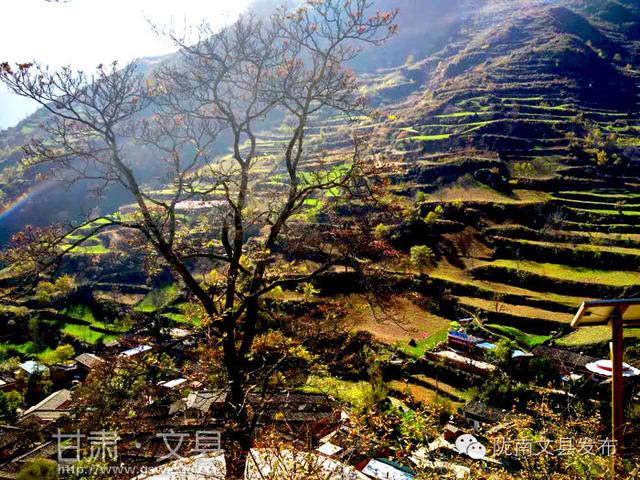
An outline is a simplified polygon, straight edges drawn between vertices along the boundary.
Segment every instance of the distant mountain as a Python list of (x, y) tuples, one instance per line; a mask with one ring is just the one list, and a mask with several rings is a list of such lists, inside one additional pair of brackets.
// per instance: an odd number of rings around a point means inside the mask
[[(407, 194), (414, 188), (434, 189), (436, 185), (457, 181), (456, 173), (447, 176), (437, 169), (430, 173), (424, 165), (410, 163), (426, 154), (440, 154), (454, 158), (459, 150), (471, 146), (486, 153), (480, 157), (497, 155), (500, 171), (508, 172), (516, 161), (537, 160), (525, 151), (535, 148), (553, 152), (568, 148), (565, 134), (573, 128), (564, 123), (579, 114), (597, 122), (606, 117), (626, 120), (619, 133), (620, 138), (635, 132), (634, 113), (637, 109), (637, 72), (640, 35), (639, 6), (632, 0), (378, 0), (379, 10), (399, 8), (400, 34), (382, 48), (371, 48), (354, 63), (353, 68), (361, 77), (373, 103), (395, 113), (395, 121), (386, 123), (375, 137), (379, 150), (406, 162)], [(65, 187), (51, 182), (37, 188), (36, 172), (24, 172), (16, 166), (20, 155), (18, 147), (38, 132), (38, 125), (47, 117), (43, 111), (38, 111), (13, 128), (0, 132), (0, 191), (5, 213), (0, 217), (0, 243), (4, 243), (10, 234), (30, 223), (43, 224), (52, 219), (73, 218), (88, 210), (98, 209), (106, 213), (131, 200), (116, 190), (100, 200), (88, 198), (83, 187), (74, 187), (73, 195), (67, 195)], [(151, 182), (156, 180), (145, 167), (145, 152), (134, 152), (139, 170)], [(142, 69), (149, 69), (168, 58), (141, 59)], [(262, 0), (254, 8), (259, 13), (267, 11), (274, 2)], [(467, 167), (451, 171), (473, 175), (475, 164), (467, 162)], [(555, 163), (555, 171), (570, 167)], [(481, 162), (475, 165), (480, 171), (487, 166)]]

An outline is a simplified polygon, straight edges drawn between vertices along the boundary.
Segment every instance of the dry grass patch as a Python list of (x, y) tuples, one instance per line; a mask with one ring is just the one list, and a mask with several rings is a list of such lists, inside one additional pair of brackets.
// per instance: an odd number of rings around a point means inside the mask
[(97, 299), (110, 301), (115, 302), (132, 307), (140, 303), (144, 299), (145, 295), (141, 294), (128, 294), (108, 292), (96, 292), (95, 296)]
[(446, 202), (473, 202), (496, 203), (508, 204), (529, 203), (539, 203), (548, 201), (550, 196), (546, 193), (529, 190), (514, 190), (513, 195), (509, 196), (501, 193), (486, 186), (479, 184), (476, 186), (465, 186), (454, 184), (454, 185), (443, 188), (429, 196), (429, 201)]
[(433, 403), (441, 403), (451, 405), (453, 412), (464, 405), (462, 403), (452, 401), (448, 398), (440, 395), (435, 391), (422, 386), (410, 383), (406, 383), (398, 380), (392, 380), (388, 385), (392, 390), (411, 397), (415, 400), (424, 404)]
[(347, 327), (369, 332), (382, 342), (389, 344), (393, 344), (400, 341), (406, 341), (425, 337), (425, 335), (432, 336), (447, 330), (449, 326), (450, 321), (434, 314), (416, 305), (409, 298), (398, 297), (384, 313), (380, 308), (371, 308), (364, 297), (359, 295), (350, 295), (343, 300), (352, 313), (349, 318)]
[(514, 316), (531, 319), (533, 322), (537, 319), (558, 322), (567, 323), (572, 320), (572, 315), (564, 313), (550, 311), (524, 305), (523, 306), (510, 304), (499, 301), (492, 301), (478, 298), (461, 296), (457, 298), (460, 303), (469, 307), (477, 308), (487, 312), (507, 314)]

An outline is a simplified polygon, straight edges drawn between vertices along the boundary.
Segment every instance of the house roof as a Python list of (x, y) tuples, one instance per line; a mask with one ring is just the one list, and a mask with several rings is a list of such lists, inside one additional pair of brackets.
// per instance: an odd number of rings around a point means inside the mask
[(15, 443), (19, 440), (20, 436), (23, 431), (21, 427), (17, 427), (5, 425), (0, 425), (0, 448), (4, 448)]
[(93, 368), (101, 363), (105, 362), (103, 359), (91, 353), (83, 353), (75, 358), (75, 361), (80, 364), (89, 368)]
[(436, 352), (432, 352), (432, 355), (451, 361), (453, 363), (457, 364), (461, 367), (467, 367), (474, 368), (478, 370), (487, 371), (492, 371), (497, 370), (495, 366), (489, 363), (473, 359), (469, 357), (464, 356), (456, 352), (445, 350)]
[(187, 382), (187, 379), (183, 378), (178, 378), (167, 381), (165, 381), (158, 383), (158, 385), (168, 389), (172, 389), (182, 385)]
[(48, 370), (48, 368), (44, 365), (32, 360), (29, 360), (19, 365), (24, 370), (30, 375), (37, 372), (44, 372)]
[(190, 393), (186, 398), (182, 398), (173, 403), (170, 408), (169, 414), (171, 415), (193, 409), (201, 411), (203, 413), (208, 413), (214, 404), (224, 403), (226, 400), (227, 392), (223, 390), (219, 390), (215, 391), (202, 391)]
[(451, 462), (452, 461), (445, 461), (434, 459), (434, 455), (429, 449), (422, 447), (410, 456), (411, 461), (417, 465), (421, 469), (443, 470), (452, 473), (456, 478), (461, 480), (469, 478), (471, 471), (469, 467)]
[(337, 445), (335, 445), (330, 442), (326, 442), (315, 450), (327, 456), (331, 456), (337, 453), (342, 450), (343, 450), (343, 448)]
[(555, 362), (564, 364), (568, 367), (575, 368), (577, 367), (586, 368), (587, 365), (598, 360), (593, 357), (573, 352), (569, 350), (556, 348), (541, 345), (534, 348), (533, 353), (536, 355), (546, 357)]
[(324, 394), (306, 393), (277, 393), (266, 397), (258, 394), (250, 394), (248, 397), (249, 402), (253, 404), (261, 404), (266, 407), (283, 408), (289, 407), (294, 408), (300, 411), (308, 410), (321, 411), (332, 410), (335, 408), (335, 404), (330, 397)]
[(500, 423), (510, 419), (514, 415), (510, 412), (493, 407), (480, 402), (469, 402), (463, 409), (463, 414), (468, 418), (486, 423)]
[(35, 416), (42, 420), (49, 421), (56, 420), (62, 416), (68, 411), (68, 407), (71, 400), (71, 391), (63, 389), (53, 393), (43, 400), (30, 408), (23, 414), (22, 419), (31, 416)]
[(130, 357), (133, 356), (152, 350), (152, 347), (148, 345), (141, 345), (124, 351), (120, 353), (120, 356)]
[[(337, 411), (335, 403), (328, 396), (321, 394), (295, 394), (284, 393), (266, 396), (249, 394), (247, 400), (260, 415), (264, 419), (276, 417), (276, 414), (282, 414), (282, 420), (289, 422), (309, 422), (318, 421), (334, 415)], [(217, 391), (205, 391), (193, 392), (186, 397), (178, 400), (171, 405), (169, 413), (171, 415), (189, 410), (197, 410), (207, 414), (215, 404), (225, 403), (228, 393), (224, 390)]]
[(336, 403), (328, 396), (323, 394), (287, 393), (281, 393), (264, 397), (260, 395), (249, 394), (248, 401), (253, 407), (264, 418), (280, 418), (286, 422), (317, 422), (334, 416), (338, 411)]
[(10, 384), (12, 384), (16, 382), (16, 379), (7, 375), (1, 375), (0, 378), (0, 388)]
[(361, 472), (372, 478), (380, 480), (411, 480), (416, 476), (411, 471), (411, 470), (396, 463), (383, 459), (371, 459)]
[(171, 328), (170, 333), (171, 337), (176, 338), (182, 338), (187, 337), (190, 333), (189, 331), (184, 329), (178, 328)]

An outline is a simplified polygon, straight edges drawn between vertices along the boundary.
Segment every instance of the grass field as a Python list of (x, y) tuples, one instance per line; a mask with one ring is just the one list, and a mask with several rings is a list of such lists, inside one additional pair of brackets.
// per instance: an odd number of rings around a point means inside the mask
[(188, 304), (184, 303), (174, 305), (180, 312), (169, 312), (162, 314), (166, 317), (178, 323), (187, 323), (196, 326), (202, 325), (202, 318), (192, 317), (184, 313), (184, 308)]
[(444, 329), (437, 332), (424, 339), (416, 339), (416, 346), (411, 346), (407, 341), (396, 342), (396, 347), (407, 354), (420, 358), (428, 351), (434, 348), (438, 344), (446, 340), (447, 338), (448, 329)]
[(622, 216), (617, 210), (607, 209), (585, 209), (572, 207), (568, 207), (569, 210), (580, 212), (584, 212), (594, 214), (622, 217), (627, 216), (640, 216), (640, 211), (623, 210)]
[(432, 141), (443, 140), (447, 139), (451, 137), (451, 134), (438, 134), (434, 135), (420, 135), (408, 137), (408, 140), (415, 141)]
[[(583, 346), (610, 342), (612, 337), (611, 328), (610, 326), (590, 326), (586, 327), (582, 327), (568, 335), (555, 341), (558, 345), (571, 347), (572, 346)], [(626, 328), (624, 334), (626, 338), (640, 338), (640, 328)]]
[(101, 243), (97, 245), (82, 245), (74, 247), (71, 251), (71, 253), (81, 254), (88, 255), (101, 255), (106, 254), (111, 252), (111, 250), (107, 248)]
[(555, 231), (554, 233), (561, 236), (578, 237), (584, 237), (590, 239), (595, 242), (604, 241), (623, 241), (636, 242), (640, 245), (640, 234), (629, 234), (613, 233), (595, 232), (573, 231), (562, 230), (564, 231)]
[(79, 304), (70, 306), (63, 310), (62, 313), (76, 319), (83, 320), (87, 322), (91, 325), (100, 328), (108, 329), (109, 328), (113, 328), (113, 326), (100, 321), (96, 319), (93, 312), (89, 306), (83, 304)]
[(640, 249), (635, 248), (587, 244), (557, 243), (524, 239), (509, 238), (508, 242), (533, 245), (558, 249), (564, 249), (571, 248), (572, 250), (592, 252), (610, 252), (623, 254), (640, 256)]
[(568, 195), (578, 195), (585, 198), (592, 197), (597, 197), (603, 199), (613, 199), (617, 200), (632, 199), (640, 199), (640, 193), (624, 193), (606, 192), (595, 190), (589, 191), (562, 191), (555, 194), (556, 197), (560, 197)]
[(475, 115), (479, 112), (471, 111), (465, 111), (461, 112), (457, 112), (445, 114), (435, 115), (434, 118), (455, 118), (469, 116)]
[(484, 326), (491, 330), (510, 338), (519, 344), (527, 347), (528, 348), (533, 348), (538, 345), (542, 344), (546, 341), (551, 338), (550, 336), (527, 333), (515, 327), (493, 324), (488, 324)]
[(466, 398), (466, 393), (442, 381), (442, 379), (430, 377), (423, 374), (418, 374), (411, 377), (420, 382), (432, 387), (436, 390), (456, 398), (462, 400)]
[(640, 273), (629, 271), (601, 270), (582, 267), (573, 267), (559, 264), (541, 263), (530, 261), (521, 261), (500, 259), (487, 264), (499, 267), (503, 267), (526, 272), (557, 279), (589, 283), (599, 283), (614, 286), (625, 286), (640, 285)]
[(113, 335), (109, 335), (93, 330), (88, 326), (84, 325), (67, 324), (62, 327), (62, 332), (89, 344), (95, 344), (100, 339), (105, 343), (118, 338)]
[(39, 350), (36, 346), (33, 341), (27, 341), (21, 344), (16, 344), (6, 343), (0, 344), (0, 356), (6, 357), (17, 354), (25, 358), (29, 357), (34, 358), (43, 363), (48, 364), (52, 363), (51, 359), (54, 349), (49, 347)]
[(469, 275), (467, 271), (457, 268), (445, 261), (439, 263), (436, 269), (430, 272), (430, 276), (456, 283), (473, 286), (481, 289), (499, 294), (508, 294), (549, 301), (563, 305), (577, 308), (585, 298), (562, 295), (549, 292), (539, 292), (528, 290), (523, 288), (501, 283), (497, 281), (493, 282), (485, 280), (474, 279)]
[(92, 327), (103, 329), (120, 331), (115, 325), (105, 323), (96, 319), (93, 312), (87, 305), (81, 304), (78, 305), (73, 305), (62, 311), (62, 313), (74, 318), (88, 322), (89, 325), (66, 324), (62, 326), (61, 331), (80, 340), (90, 344), (93, 344), (100, 340), (107, 342), (117, 338), (115, 335), (110, 335), (96, 331)]
[(177, 296), (178, 292), (178, 288), (173, 284), (166, 284), (149, 292), (145, 297), (135, 308), (136, 311), (143, 312), (154, 312), (163, 307)]
[(12, 352), (16, 352), (22, 355), (34, 355), (38, 353), (38, 351), (35, 345), (32, 341), (28, 341), (21, 344), (5, 343), (0, 343), (0, 353), (3, 356), (8, 356)]
[(469, 185), (461, 185), (459, 182), (440, 189), (428, 197), (428, 201), (435, 202), (468, 202), (489, 203), (512, 204), (535, 203), (541, 203), (548, 200), (548, 194), (529, 190), (521, 190), (517, 189), (513, 191), (512, 195), (506, 195), (495, 190), (472, 179)]
[(373, 389), (370, 383), (363, 381), (349, 381), (327, 376), (310, 376), (302, 390), (307, 393), (321, 393), (330, 395), (339, 400), (354, 406), (361, 407), (368, 405), (373, 393)]

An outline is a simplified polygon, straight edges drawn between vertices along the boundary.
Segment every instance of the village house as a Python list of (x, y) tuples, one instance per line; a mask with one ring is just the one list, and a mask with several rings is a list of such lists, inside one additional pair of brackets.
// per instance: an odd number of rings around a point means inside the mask
[(223, 390), (216, 390), (212, 391), (199, 391), (190, 393), (187, 397), (181, 398), (176, 401), (170, 406), (169, 416), (181, 416), (184, 423), (188, 424), (197, 423), (204, 419), (213, 418), (222, 412), (226, 401), (227, 392)]
[(48, 367), (33, 360), (28, 360), (19, 365), (20, 370), (24, 372), (29, 376), (33, 375), (35, 373), (44, 373), (48, 371)]
[(73, 362), (65, 365), (59, 364), (51, 365), (49, 369), (50, 374), (50, 378), (54, 386), (62, 388), (70, 386), (73, 380), (78, 380), (78, 365)]
[(532, 353), (537, 356), (541, 357), (548, 358), (561, 375), (570, 375), (574, 373), (591, 377), (593, 373), (588, 370), (587, 365), (596, 362), (597, 358), (573, 352), (569, 350), (541, 345), (533, 349)]
[(19, 421), (22, 422), (32, 417), (37, 418), (40, 422), (47, 423), (55, 422), (56, 421), (68, 413), (71, 402), (72, 395), (70, 390), (62, 389), (53, 393), (37, 404), (31, 407), (23, 413)]
[(153, 351), (153, 347), (149, 345), (138, 345), (138, 346), (128, 349), (124, 351), (119, 354), (120, 357), (129, 358), (129, 359), (138, 357), (150, 352)]
[(8, 391), (17, 390), (19, 387), (19, 382), (12, 376), (5, 374), (0, 375), (0, 391)]
[(92, 353), (84, 353), (75, 357), (75, 361), (79, 369), (85, 377), (95, 368), (100, 365), (104, 363), (104, 360), (100, 357)]
[(342, 418), (340, 409), (335, 401), (329, 396), (322, 394), (300, 393), (281, 393), (264, 397), (256, 394), (249, 395), (248, 400), (254, 411), (258, 413), (258, 426), (267, 424), (275, 426), (280, 432), (300, 439), (316, 438), (320, 435), (324, 435), (329, 428), (338, 424)]
[(401, 465), (397, 463), (384, 458), (373, 458), (366, 462), (366, 464), (362, 467), (361, 472), (370, 478), (377, 480), (413, 480), (416, 475), (410, 468)]
[(462, 414), (465, 419), (474, 430), (478, 430), (487, 425), (494, 425), (503, 423), (509, 421), (513, 418), (513, 414), (511, 412), (493, 407), (477, 401), (474, 401), (467, 404), (462, 410)]
[(23, 429), (21, 427), (5, 425), (0, 425), (0, 461), (4, 461), (10, 458), (15, 445), (19, 442), (23, 433)]

